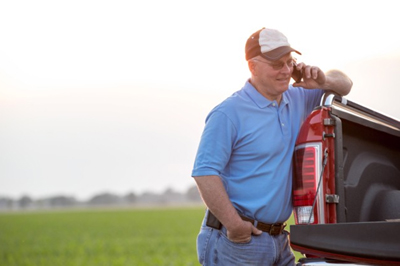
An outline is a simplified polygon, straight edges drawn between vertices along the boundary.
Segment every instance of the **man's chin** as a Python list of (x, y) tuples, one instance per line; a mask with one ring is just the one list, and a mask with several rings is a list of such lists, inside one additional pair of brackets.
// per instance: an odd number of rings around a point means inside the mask
[(282, 92), (282, 93), (286, 91), (287, 90), (289, 86), (289, 82), (280, 82), (277, 87), (280, 89), (278, 90)]

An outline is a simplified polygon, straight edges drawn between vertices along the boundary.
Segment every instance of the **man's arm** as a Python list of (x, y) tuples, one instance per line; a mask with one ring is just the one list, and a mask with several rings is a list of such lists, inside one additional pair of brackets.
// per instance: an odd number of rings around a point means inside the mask
[(252, 234), (258, 235), (263, 232), (253, 226), (250, 222), (244, 221), (241, 219), (236, 210), (230, 201), (222, 182), (219, 176), (199, 176), (194, 178), (197, 184), (201, 197), (208, 208), (227, 229), (227, 235), (230, 240), (234, 242), (242, 243), (250, 241)]
[(338, 94), (343, 96), (348, 94), (350, 91), (352, 87), (353, 83), (349, 77), (342, 72), (338, 70), (331, 70), (325, 73), (326, 79), (325, 83), (323, 84), (322, 89), (332, 91)]
[(302, 87), (306, 89), (320, 89), (332, 91), (340, 95), (347, 95), (350, 91), (352, 87), (353, 83), (349, 77), (341, 71), (337, 70), (331, 70), (325, 73), (320, 69), (318, 67), (306, 65), (303, 63), (299, 63), (296, 68), (303, 71), (303, 78), (302, 82), (294, 83), (293, 86), (298, 87)]

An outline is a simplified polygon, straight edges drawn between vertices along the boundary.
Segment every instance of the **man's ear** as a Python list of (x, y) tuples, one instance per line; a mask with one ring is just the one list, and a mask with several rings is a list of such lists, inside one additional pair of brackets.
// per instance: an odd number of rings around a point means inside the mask
[(252, 60), (248, 60), (248, 67), (251, 73), (251, 74), (255, 76), (256, 72), (255, 74), (256, 63)]

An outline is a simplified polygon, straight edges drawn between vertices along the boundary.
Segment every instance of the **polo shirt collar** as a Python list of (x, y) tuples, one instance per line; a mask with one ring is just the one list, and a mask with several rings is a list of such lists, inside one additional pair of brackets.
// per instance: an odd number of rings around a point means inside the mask
[[(248, 80), (245, 84), (244, 88), (243, 88), (245, 92), (256, 105), (261, 109), (273, 105), (274, 101), (270, 101), (257, 91), (255, 87)], [(285, 92), (282, 96), (282, 100), (280, 106), (284, 106), (285, 105), (289, 102)]]

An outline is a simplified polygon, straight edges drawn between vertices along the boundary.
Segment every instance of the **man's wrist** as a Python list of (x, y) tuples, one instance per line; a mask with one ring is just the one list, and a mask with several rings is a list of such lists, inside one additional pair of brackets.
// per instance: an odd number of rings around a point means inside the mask
[(226, 227), (226, 229), (229, 231), (234, 231), (243, 226), (243, 222), (244, 222), (241, 217), (237, 214), (236, 214), (231, 217), (232, 218), (225, 219), (228, 221), (222, 224)]

